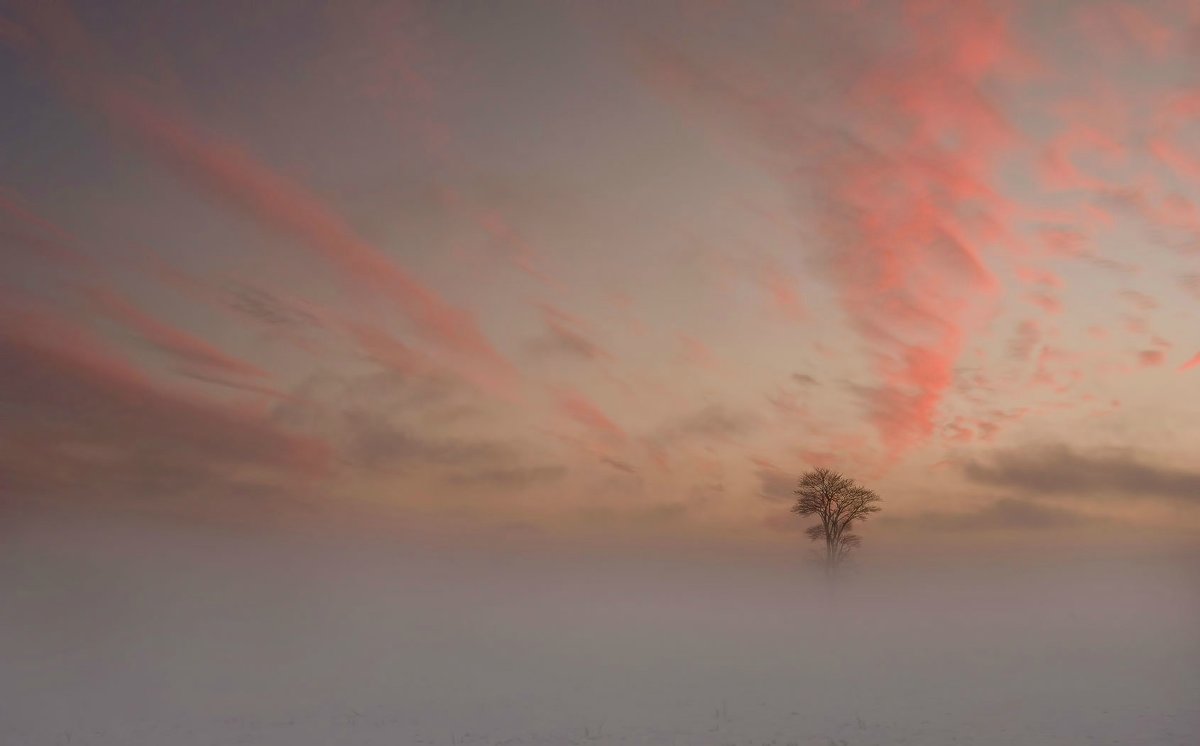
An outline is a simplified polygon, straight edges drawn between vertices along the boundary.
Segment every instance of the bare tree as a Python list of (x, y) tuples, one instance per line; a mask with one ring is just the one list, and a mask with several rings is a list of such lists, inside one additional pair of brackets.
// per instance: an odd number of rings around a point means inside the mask
[(824, 563), (827, 573), (832, 576), (848, 555), (862, 540), (850, 531), (856, 522), (865, 521), (871, 514), (879, 511), (881, 498), (874, 492), (839, 473), (825, 468), (816, 468), (803, 474), (794, 493), (798, 496), (791, 511), (803, 517), (815, 515), (820, 521), (805, 531), (812, 541), (823, 540), (826, 548)]

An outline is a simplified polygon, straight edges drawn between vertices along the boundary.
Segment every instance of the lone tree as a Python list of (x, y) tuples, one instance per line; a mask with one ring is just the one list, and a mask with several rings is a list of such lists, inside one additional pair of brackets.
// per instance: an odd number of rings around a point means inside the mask
[(804, 517), (815, 515), (820, 521), (805, 531), (812, 541), (824, 540), (826, 550), (824, 563), (827, 572), (831, 577), (851, 550), (860, 544), (860, 537), (850, 532), (854, 524), (865, 520), (873, 513), (880, 511), (880, 497), (874, 492), (839, 473), (825, 468), (816, 468), (803, 474), (794, 493), (798, 496), (790, 511)]

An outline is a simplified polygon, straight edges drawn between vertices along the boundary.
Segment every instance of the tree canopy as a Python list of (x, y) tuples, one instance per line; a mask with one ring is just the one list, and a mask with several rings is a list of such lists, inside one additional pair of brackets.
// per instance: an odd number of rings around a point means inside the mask
[(880, 511), (880, 495), (838, 472), (824, 468), (817, 468), (803, 473), (794, 492), (797, 497), (791, 511), (803, 517), (816, 516), (820, 521), (806, 530), (806, 536), (815, 541), (824, 540), (826, 547), (826, 569), (832, 570), (843, 561), (850, 551), (861, 543), (860, 537), (850, 531), (855, 524), (865, 520), (873, 513)]

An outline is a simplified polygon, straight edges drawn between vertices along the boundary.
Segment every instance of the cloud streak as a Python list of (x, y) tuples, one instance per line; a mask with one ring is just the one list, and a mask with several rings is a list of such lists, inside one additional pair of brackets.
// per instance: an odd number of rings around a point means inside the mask
[(344, 220), (310, 193), (254, 160), (249, 154), (231, 146), (211, 141), (180, 121), (169, 118), (145, 102), (119, 90), (111, 90), (99, 103), (110, 120), (137, 136), (147, 150), (196, 185), (312, 251), (351, 280), (350, 293), (356, 288), (367, 288), (391, 300), (413, 324), (417, 333), (425, 340), (467, 362), (485, 365), (503, 382), (510, 382), (515, 371), (487, 340), (470, 313), (454, 307), (371, 244), (360, 238)]
[(1058, 444), (1017, 450), (1000, 451), (987, 461), (967, 461), (962, 468), (967, 478), (977, 483), (995, 487), (1003, 487), (1030, 494), (1069, 495), (1083, 497), (1109, 497), (1127, 496), (1134, 499), (1157, 498), (1181, 502), (1190, 505), (1200, 505), (1200, 471), (1196, 471), (1148, 463), (1128, 450), (1112, 450), (1081, 453), (1065, 445)]
[(1031, 500), (1012, 498), (1000, 498), (975, 511), (928, 511), (909, 516), (891, 518), (888, 522), (918, 530), (941, 531), (1035, 531), (1072, 529), (1101, 522), (1098, 518), (1060, 507), (1041, 504)]
[(109, 125), (141, 146), (143, 150), (188, 183), (212, 197), (254, 219), (337, 270), (347, 293), (353, 296), (365, 290), (387, 299), (404, 314), (418, 335), (458, 365), (486, 366), (490, 374), (489, 380), (502, 390), (516, 383), (516, 370), (490, 343), (470, 313), (452, 305), (387, 254), (357, 233), (345, 219), (310, 191), (265, 165), (245, 150), (202, 133), (197, 126), (173, 116), (101, 72), (99, 46), (63, 3), (48, 2), (45, 8), (31, 14), (45, 48), (44, 64), (72, 98), (85, 104), (103, 116)]
[(592, 361), (612, 361), (612, 356), (592, 338), (585, 323), (581, 319), (554, 306), (545, 303), (537, 305), (547, 329), (546, 335), (534, 341), (532, 346), (535, 351), (561, 355)]
[[(756, 78), (730, 62), (715, 73), (664, 44), (646, 43), (650, 83), (675, 103), (729, 116), (768, 147), (787, 183), (805, 182), (796, 192), (796, 209), (820, 226), (826, 242), (825, 271), (836, 287), (840, 306), (858, 332), (872, 361), (878, 383), (861, 389), (868, 416), (893, 459), (931, 438), (968, 331), (985, 318), (999, 283), (983, 257), (988, 248), (1013, 248), (1015, 239), (1005, 226), (1015, 206), (991, 186), (998, 160), (1018, 143), (1019, 137), (985, 90), (1029, 62), (1001, 8), (990, 3), (905, 3), (895, 20), (905, 39), (883, 53), (835, 60), (821, 70), (840, 79), (834, 88), (807, 81), (797, 87), (823, 91), (811, 101), (764, 93)], [(831, 25), (855, 26), (865, 19), (848, 10)]]
[(84, 470), (97, 479), (65, 485), (85, 498), (89, 492), (104, 494), (122, 486), (112, 478), (124, 473), (126, 491), (141, 498), (172, 500), (171, 494), (145, 496), (138, 488), (141, 480), (170, 471), (200, 475), (249, 469), (264, 470), (284, 479), (305, 476), (310, 479), (330, 473), (330, 448), (319, 439), (281, 429), (263, 418), (240, 409), (162, 388), (113, 352), (87, 330), (45, 313), (27, 312), (8, 315), (0, 331), (0, 396), (7, 414), (0, 429), (18, 448), (8, 451), (7, 466), (30, 490), (60, 483), (64, 476)]
[(590, 431), (607, 439), (612, 439), (623, 442), (627, 437), (625, 431), (612, 420), (597, 404), (580, 392), (568, 389), (557, 391), (556, 398), (556, 403), (559, 409), (569, 418), (582, 425)]
[(262, 369), (232, 356), (204, 340), (179, 328), (170, 325), (150, 315), (117, 294), (97, 287), (91, 287), (85, 293), (97, 309), (139, 336), (144, 341), (183, 365), (211, 373), (263, 379), (270, 376)]

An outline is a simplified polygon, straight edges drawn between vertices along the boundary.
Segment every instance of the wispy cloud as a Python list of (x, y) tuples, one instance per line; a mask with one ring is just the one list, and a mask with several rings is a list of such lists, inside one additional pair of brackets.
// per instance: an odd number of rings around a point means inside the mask
[(491, 344), (470, 312), (452, 305), (385, 252), (360, 235), (337, 211), (309, 190), (270, 167), (244, 149), (204, 133), (200, 127), (158, 107), (102, 71), (100, 45), (62, 3), (47, 2), (45, 11), (30, 14), (45, 45), (40, 59), (69, 96), (101, 114), (109, 125), (141, 146), (144, 151), (189, 184), (222, 203), (251, 217), (336, 270), (346, 292), (353, 298), (364, 291), (386, 298), (401, 311), (421, 338), (461, 366), (486, 366), (493, 384), (504, 389), (516, 382), (516, 370)]
[(869, 417), (889, 451), (896, 456), (930, 437), (966, 333), (980, 312), (979, 299), (995, 295), (998, 282), (982, 258), (986, 247), (1010, 245), (1012, 238), (1003, 227), (1013, 206), (990, 187), (993, 165), (1017, 140), (1013, 129), (985, 92), (985, 86), (1026, 61), (1003, 12), (988, 4), (928, 3), (903, 7), (897, 20), (907, 42), (884, 56), (842, 61), (821, 73), (841, 75), (843, 95), (824, 94), (810, 101), (765, 93), (750, 73), (731, 66), (709, 69), (663, 44), (647, 43), (652, 85), (676, 102), (729, 117), (762, 141), (777, 160), (780, 172), (793, 184), (797, 174), (807, 183), (797, 194), (803, 209), (822, 227), (827, 241), (825, 271), (838, 290), (841, 305), (870, 350), (879, 384), (863, 389)]
[[(121, 486), (115, 480), (126, 480), (125, 488), (149, 499), (171, 500), (171, 495), (144, 495), (144, 480), (169, 472), (197, 475), (228, 474), (246, 468), (266, 470), (283, 479), (327, 474), (331, 465), (328, 445), (316, 438), (277, 427), (258, 414), (160, 387), (84, 328), (40, 311), (10, 315), (0, 330), (0, 390), (4, 391), (5, 420), (0, 430), (20, 448), (8, 452), (7, 467), (21, 475), (28, 489), (59, 485), (70, 489), (76, 497), (86, 498), (89, 491), (110, 494)], [(63, 482), (64, 475), (78, 474), (83, 469), (91, 482), (81, 480)]]
[(562, 389), (555, 393), (556, 403), (560, 411), (574, 421), (582, 425), (590, 431), (603, 437), (620, 441), (626, 440), (626, 432), (619, 426), (596, 404), (581, 392), (570, 389)]
[(549, 304), (541, 303), (538, 307), (547, 330), (544, 335), (533, 341), (531, 346), (534, 351), (545, 354), (553, 354), (593, 361), (612, 361), (612, 355), (593, 339), (586, 323), (578, 317)]
[(197, 367), (210, 373), (234, 375), (239, 377), (270, 378), (265, 370), (237, 358), (196, 336), (150, 315), (116, 293), (99, 287), (91, 287), (86, 290), (86, 295), (98, 311), (122, 325), (157, 350), (165, 354), (178, 363), (187, 367)]

